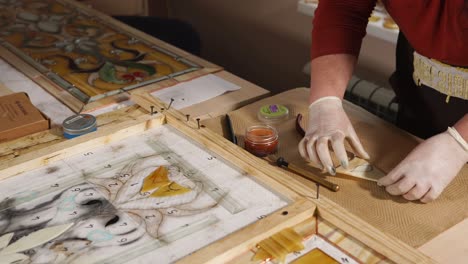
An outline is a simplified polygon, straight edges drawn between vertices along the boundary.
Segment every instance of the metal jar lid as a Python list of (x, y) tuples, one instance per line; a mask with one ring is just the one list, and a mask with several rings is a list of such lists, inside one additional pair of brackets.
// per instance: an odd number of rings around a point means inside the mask
[(70, 136), (77, 136), (85, 134), (96, 130), (96, 123), (97, 125), (96, 119), (93, 115), (87, 114), (77, 114), (79, 115), (74, 115), (67, 118), (63, 121), (62, 125), (65, 136), (69, 135)]

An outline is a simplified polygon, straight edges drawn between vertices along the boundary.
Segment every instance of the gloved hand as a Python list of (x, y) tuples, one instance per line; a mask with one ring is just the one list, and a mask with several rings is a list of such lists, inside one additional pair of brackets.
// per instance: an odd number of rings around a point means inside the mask
[(329, 149), (329, 142), (331, 142), (335, 155), (340, 162), (343, 168), (347, 168), (348, 164), (348, 159), (343, 141), (347, 139), (356, 152), (357, 155), (365, 159), (369, 159), (369, 156), (363, 147), (342, 106), (342, 102), (340, 98), (333, 96), (329, 96), (318, 99), (309, 106), (309, 113), (307, 127), (305, 136), (300, 142), (298, 147), (300, 153), (303, 158), (310, 161), (322, 169), (326, 169), (330, 174), (335, 175), (336, 171), (333, 165), (332, 158)]
[(385, 186), (387, 191), (393, 195), (401, 195), (408, 200), (419, 200), (424, 203), (430, 202), (438, 197), (446, 186), (450, 183), (468, 160), (468, 150), (464, 149), (462, 141), (465, 142), (461, 137), (458, 141), (448, 131), (443, 133), (436, 135), (419, 144), (414, 150), (387, 175), (378, 181), (378, 185)]

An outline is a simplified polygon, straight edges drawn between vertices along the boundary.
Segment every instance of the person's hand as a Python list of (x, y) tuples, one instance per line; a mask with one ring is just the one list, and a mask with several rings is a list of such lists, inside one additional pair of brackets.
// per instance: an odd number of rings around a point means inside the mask
[(401, 195), (408, 200), (419, 200), (424, 203), (430, 202), (438, 197), (446, 186), (450, 183), (468, 160), (468, 151), (464, 149), (461, 142), (460, 144), (448, 131), (443, 133), (436, 135), (419, 144), (414, 150), (387, 175), (378, 181), (378, 185), (383, 186), (391, 195)]
[(363, 147), (357, 135), (342, 106), (342, 102), (340, 98), (332, 96), (329, 96), (318, 99), (309, 106), (309, 115), (305, 137), (300, 142), (298, 147), (300, 153), (303, 158), (313, 163), (322, 169), (326, 169), (330, 174), (335, 175), (336, 172), (329, 149), (329, 143), (330, 141), (335, 155), (343, 168), (347, 168), (348, 164), (348, 159), (343, 140), (347, 139), (356, 152), (357, 155), (365, 159), (369, 159), (369, 156)]

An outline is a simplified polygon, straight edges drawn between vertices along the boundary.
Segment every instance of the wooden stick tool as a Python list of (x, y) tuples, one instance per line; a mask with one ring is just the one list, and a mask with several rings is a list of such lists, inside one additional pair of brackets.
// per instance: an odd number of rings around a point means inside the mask
[(288, 162), (282, 157), (279, 157), (276, 161), (277, 166), (289, 169), (289, 170), (306, 178), (318, 184), (323, 186), (328, 189), (334, 192), (338, 192), (340, 188), (339, 185), (330, 182), (320, 177), (313, 174), (306, 170), (299, 167), (298, 166)]

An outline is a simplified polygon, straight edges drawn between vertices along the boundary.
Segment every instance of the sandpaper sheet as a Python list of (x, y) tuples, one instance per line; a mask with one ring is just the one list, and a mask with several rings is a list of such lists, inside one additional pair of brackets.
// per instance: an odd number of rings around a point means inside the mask
[[(401, 197), (388, 194), (383, 187), (379, 187), (375, 182), (368, 181), (337, 174), (337, 176), (326, 176), (327, 180), (340, 185), (341, 190), (335, 193), (321, 187), (320, 193), (382, 231), (392, 235), (410, 245), (417, 247), (423, 244), (462, 220), (468, 215), (468, 166), (465, 166), (459, 174), (445, 190), (438, 199), (429, 204), (407, 201)], [(348, 102), (344, 102), (344, 107), (361, 141), (371, 157), (370, 162), (386, 174), (401, 161), (421, 140), (401, 130), (379, 118)], [(297, 146), (302, 137), (295, 131), (295, 118), (298, 113), (302, 113), (306, 119), (309, 89), (305, 88), (297, 88), (259, 101), (229, 113), (235, 133), (239, 141), (238, 145), (243, 146), (243, 135), (246, 127), (260, 122), (257, 118), (257, 112), (261, 106), (268, 104), (282, 104), (288, 106), (290, 113), (289, 120), (276, 126), (280, 135), (280, 144), (279, 155), (285, 157), (288, 161), (313, 170), (300, 156)], [(220, 133), (226, 134), (226, 129), (220, 126), (222, 120), (220, 118), (203, 123), (208, 127)], [(306, 185), (315, 190), (315, 184), (298, 177)]]

